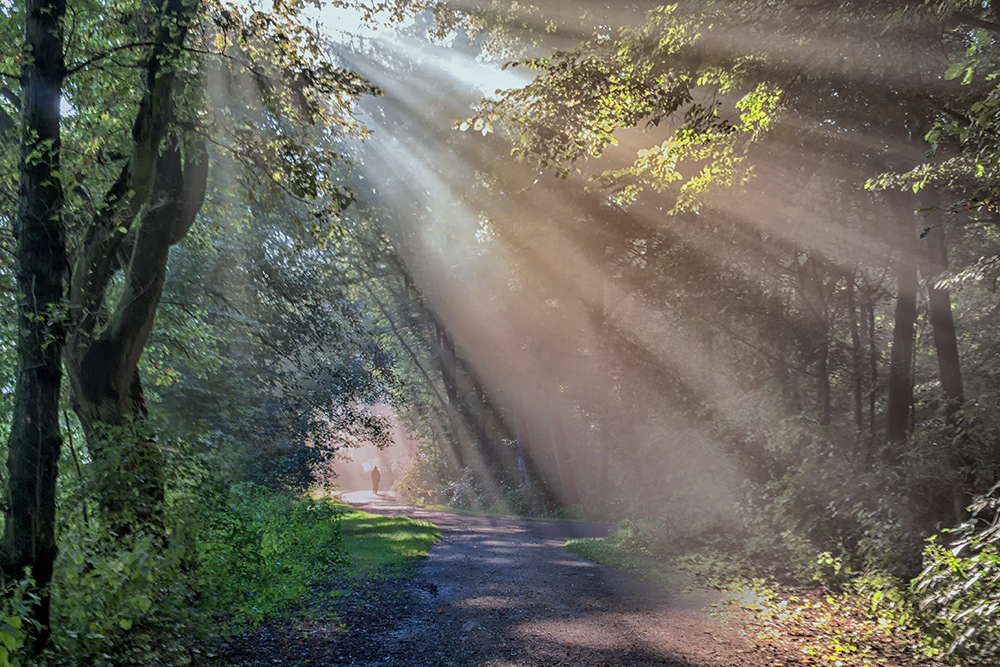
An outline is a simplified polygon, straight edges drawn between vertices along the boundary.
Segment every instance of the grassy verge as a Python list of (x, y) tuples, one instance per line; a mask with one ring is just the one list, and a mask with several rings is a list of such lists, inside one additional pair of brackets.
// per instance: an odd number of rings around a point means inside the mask
[(199, 569), (202, 597), (200, 606), (235, 630), (286, 614), (317, 612), (316, 591), (326, 590), (336, 597), (350, 590), (354, 581), (404, 573), (404, 565), (426, 555), (441, 533), (429, 522), (369, 514), (322, 495), (300, 496), (249, 486), (239, 488), (205, 514), (203, 532), (199, 547)]
[(678, 584), (678, 574), (676, 569), (656, 558), (644, 549), (629, 549), (609, 538), (581, 538), (568, 541), (566, 547), (571, 551), (593, 562), (611, 567), (617, 570), (633, 574), (667, 589), (674, 587)]
[(439, 529), (427, 521), (370, 514), (344, 505), (345, 510), (341, 517), (341, 525), (343, 544), (349, 565), (345, 572), (348, 577), (354, 579), (388, 574), (399, 572), (401, 567), (414, 563), (419, 558), (427, 555), (441, 534)]

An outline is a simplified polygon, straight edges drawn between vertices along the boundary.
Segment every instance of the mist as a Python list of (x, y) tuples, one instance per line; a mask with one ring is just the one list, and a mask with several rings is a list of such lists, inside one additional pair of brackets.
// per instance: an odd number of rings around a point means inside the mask
[[(874, 500), (872, 493), (824, 485), (833, 477), (850, 486), (875, 471), (884, 423), (886, 370), (893, 335), (891, 287), (902, 265), (928, 267), (916, 233), (901, 245), (898, 229), (922, 225), (917, 204), (868, 186), (884, 172), (919, 165), (926, 148), (912, 130), (865, 113), (863, 101), (845, 99), (833, 88), (827, 108), (795, 106), (799, 79), (791, 78), (772, 127), (747, 127), (766, 136), (732, 164), (726, 186), (709, 185), (693, 193), (620, 177), (617, 187), (602, 187), (597, 176), (627, 169), (653, 146), (669, 151), (679, 119), (620, 128), (598, 154), (569, 163), (569, 179), (511, 155), (528, 130), (480, 117), (480, 99), (529, 84), (534, 73), (524, 67), (500, 67), (511, 60), (544, 55), (587, 37), (613, 39), (623, 25), (641, 25), (648, 8), (635, 6), (610, 18), (596, 5), (543, 14), (561, 27), (549, 33), (533, 14), (513, 34), (485, 29), (470, 38), (460, 25), (443, 38), (429, 13), (394, 27), (342, 38), (336, 48), (344, 63), (385, 91), (359, 105), (357, 116), (373, 133), (357, 150), (359, 202), (374, 214), (403, 265), (399, 293), (428, 312), (438, 406), (422, 442), (441, 459), (412, 484), (442, 489), (467, 470), (484, 497), (503, 505), (510, 490), (538, 485), (552, 502), (606, 516), (642, 516), (667, 533), (682, 524), (689, 533), (745, 531), (748, 482), (772, 500), (783, 492), (808, 495), (818, 504)], [(782, 26), (780, 14), (743, 32), (731, 25), (706, 29), (696, 48), (701, 58), (726, 59), (743, 52), (767, 54), (766, 30), (807, 35), (809, 43), (780, 51), (789, 72), (807, 68), (825, 81), (852, 81), (864, 92), (902, 79), (930, 65), (918, 58), (896, 70), (882, 65), (907, 59), (897, 43), (862, 48), (865, 31), (853, 23), (824, 38), (803, 22)], [(747, 122), (734, 109), (747, 102), (723, 87), (695, 86), (691, 104), (720, 104), (720, 116), (731, 128)], [(706, 162), (693, 160), (680, 166), (683, 178), (692, 181)], [(925, 379), (934, 373), (929, 364), (917, 368)]]

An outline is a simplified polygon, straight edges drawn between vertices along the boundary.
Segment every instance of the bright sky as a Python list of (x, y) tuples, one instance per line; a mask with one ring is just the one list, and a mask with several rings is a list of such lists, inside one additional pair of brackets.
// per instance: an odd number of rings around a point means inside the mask
[[(362, 12), (356, 9), (325, 6), (309, 15), (318, 20), (322, 26), (323, 32), (335, 42), (348, 41), (358, 37), (377, 41), (393, 52), (407, 54), (428, 68), (436, 70), (443, 76), (450, 77), (459, 83), (484, 95), (491, 95), (496, 89), (516, 87), (525, 84), (525, 79), (516, 75), (513, 70), (502, 71), (499, 65), (483, 59), (471, 58), (457, 50), (430, 47), (429, 40), (424, 48), (415, 49), (412, 40), (400, 37), (399, 30), (413, 26), (413, 19), (408, 19), (396, 27), (372, 26), (364, 24)], [(437, 45), (444, 48), (449, 45)]]

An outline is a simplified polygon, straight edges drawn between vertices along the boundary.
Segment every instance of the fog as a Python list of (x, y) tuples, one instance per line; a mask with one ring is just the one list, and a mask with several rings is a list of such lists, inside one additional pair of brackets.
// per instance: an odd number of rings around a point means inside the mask
[[(585, 18), (602, 13), (595, 7), (575, 7), (555, 19), (577, 25), (544, 39), (498, 41), (489, 35), (471, 39), (460, 28), (443, 40), (432, 41), (433, 20), (425, 14), (396, 27), (339, 37), (338, 51), (344, 63), (385, 90), (384, 96), (364, 101), (357, 116), (374, 133), (359, 149), (362, 203), (375, 208), (419, 295), (454, 345), (456, 361), (468, 375), (462, 393), (482, 392), (500, 423), (484, 447), (481, 426), (467, 416), (455, 438), (463, 444), (440, 452), (485, 480), (508, 485), (532, 465), (560, 502), (608, 508), (641, 506), (668, 525), (677, 521), (726, 523), (740, 480), (752, 474), (752, 463), (723, 450), (723, 441), (764, 439), (783, 427), (783, 405), (796, 404), (798, 389), (785, 394), (763, 378), (796, 375), (807, 388), (820, 374), (819, 330), (846, 314), (830, 305), (837, 271), (865, 276), (857, 284), (876, 294), (898, 248), (884, 226), (868, 224), (885, 204), (863, 188), (882, 169), (919, 160), (918, 148), (867, 122), (836, 125), (806, 111), (787, 115), (764, 148), (755, 154), (752, 178), (727, 188), (703, 193), (701, 206), (669, 214), (678, 201), (676, 192), (647, 190), (631, 198), (588, 187), (579, 175), (563, 180), (511, 158), (514, 137), (501, 126), (463, 126), (479, 99), (529, 82), (525, 68), (500, 69), (503, 62), (571, 43), (582, 34), (616, 34), (617, 27)], [(669, 139), (672, 128), (642, 127), (617, 131), (617, 145), (582, 168), (589, 174), (630, 165), (639, 151)], [(706, 55), (738, 51), (762, 36), (721, 31), (703, 40)], [(771, 309), (801, 309), (802, 331), (776, 325)], [(778, 359), (772, 348), (785, 344), (805, 351), (791, 361)], [(622, 24), (640, 21), (645, 9), (637, 6), (616, 15)], [(853, 76), (870, 65), (864, 52), (842, 75)], [(873, 155), (871, 168), (858, 172), (858, 153)], [(820, 60), (814, 66), (831, 69), (836, 63)], [(355, 459), (376, 460), (371, 452)]]

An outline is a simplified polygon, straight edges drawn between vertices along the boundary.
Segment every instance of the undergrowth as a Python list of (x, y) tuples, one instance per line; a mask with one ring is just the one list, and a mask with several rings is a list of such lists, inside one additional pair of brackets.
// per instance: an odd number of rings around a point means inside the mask
[[(199, 496), (174, 498), (168, 545), (162, 546), (157, 539), (140, 533), (122, 541), (102, 538), (100, 528), (82, 522), (65, 528), (52, 586), (52, 639), (40, 663), (52, 667), (148, 665), (188, 665), (211, 653), (216, 642), (273, 619), (329, 613), (329, 607), (316, 603), (315, 595), (333, 585), (349, 589), (355, 581), (404, 573), (407, 564), (428, 553), (441, 532), (429, 522), (367, 514), (326, 496), (291, 493), (248, 484), (202, 491)], [(0, 608), (0, 667), (27, 667), (32, 664), (25, 645), (33, 607), (40, 600), (29, 577), (9, 585)]]
[(717, 611), (722, 615), (737, 613), (760, 647), (784, 656), (789, 662), (834, 666), (912, 665), (928, 657), (942, 654), (918, 628), (922, 620), (913, 594), (895, 578), (871, 572), (855, 574), (845, 580), (842, 564), (828, 553), (817, 554), (810, 576), (803, 577), (798, 584), (779, 583), (754, 566), (755, 558), (701, 544), (694, 547), (672, 544), (642, 521), (624, 520), (615, 525), (607, 538), (591, 538), (568, 541), (567, 548), (587, 559), (636, 575), (669, 592), (687, 585), (721, 590)]
[(351, 508), (328, 498), (277, 493), (245, 483), (233, 488), (225, 500), (204, 511), (202, 518), (203, 533), (198, 545), (198, 579), (201, 609), (224, 617), (228, 626), (235, 628), (304, 606), (307, 595), (317, 582), (330, 579), (348, 567), (350, 560), (342, 533), (343, 518)]

